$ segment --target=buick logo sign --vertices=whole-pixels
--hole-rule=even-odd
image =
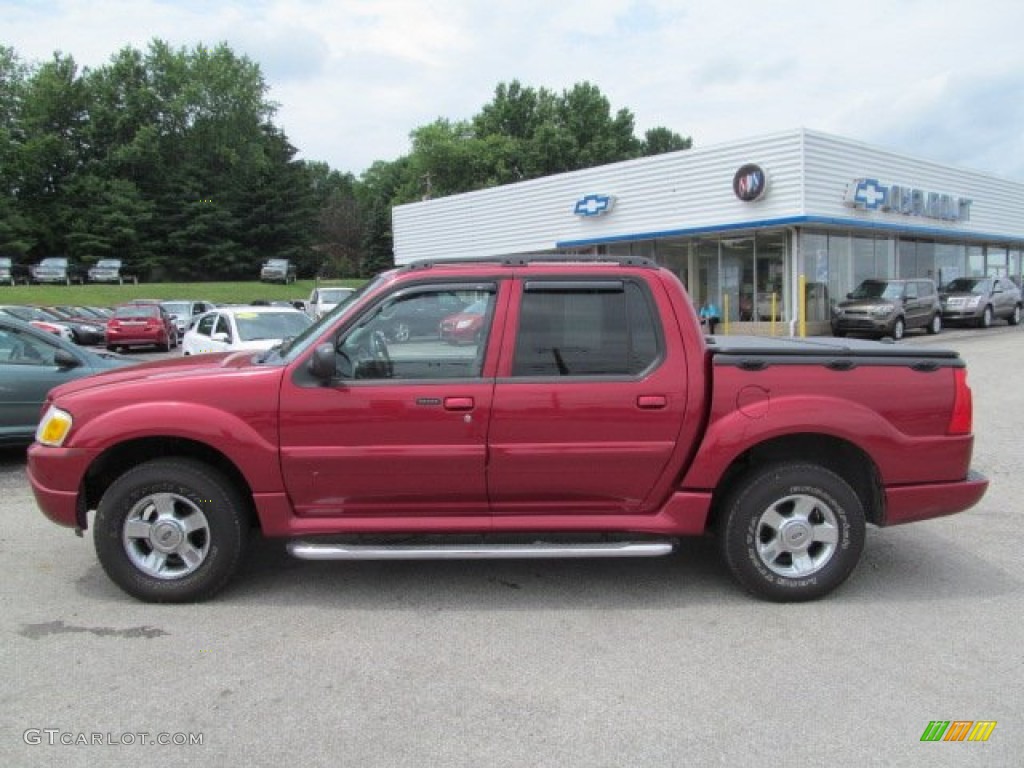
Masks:
[[[768,177],[763,168],[755,164],[745,164],[736,171],[733,180],[733,191],[737,198],[745,202],[753,202],[762,198],[766,194],[768,183]]]

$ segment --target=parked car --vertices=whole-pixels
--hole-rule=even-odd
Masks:
[[[159,303],[168,312],[173,319],[177,328],[179,338],[183,337],[195,318],[201,314],[215,308],[215,304],[209,301],[189,300],[166,300]]]
[[[269,259],[262,265],[260,273],[260,282],[278,282],[284,284],[294,283],[297,278],[296,266],[288,259],[280,258]]]
[[[394,301],[387,304],[381,309],[381,316],[383,332],[388,341],[403,342],[417,338],[426,338],[439,339],[441,334],[440,325],[443,319],[451,315],[463,312],[471,302],[464,298],[465,294],[453,291],[431,292],[428,297],[412,299],[418,295],[414,292],[398,297]]]
[[[267,350],[287,339],[298,335],[313,323],[312,319],[294,308],[267,306],[252,306],[248,307],[223,307],[200,315],[197,320],[185,333],[182,342],[183,355],[188,355],[239,350]]]
[[[117,349],[144,346],[154,346],[163,351],[167,351],[178,346],[178,329],[174,321],[160,304],[127,303],[117,306],[106,326],[106,348],[112,351]]]
[[[485,330],[485,321],[488,313],[490,298],[482,298],[466,307],[461,311],[443,318],[439,324],[440,339],[450,344],[471,344],[478,343]]]
[[[334,307],[348,299],[355,293],[355,289],[342,286],[319,286],[312,291],[307,304],[307,312],[315,321],[335,308]]]
[[[88,281],[94,283],[112,283],[123,284],[127,281],[138,285],[138,279],[136,275],[127,273],[124,268],[123,261],[117,258],[102,258],[89,268],[87,273]]]
[[[66,305],[41,308],[46,312],[50,314],[69,327],[74,343],[81,345],[99,345],[105,343],[106,327],[106,320],[101,320],[95,317],[91,317],[84,313],[80,309]]]
[[[63,284],[68,285],[75,283],[85,284],[86,272],[82,266],[68,257],[48,257],[43,259],[31,268],[31,279],[33,283]]]
[[[50,389],[68,381],[129,364],[131,360],[115,355],[83,349],[66,340],[40,330],[15,318],[0,313],[0,379],[3,395],[0,399],[0,445],[28,445],[32,440],[44,402]]]
[[[24,267],[14,262],[12,258],[8,257],[0,257],[0,284],[13,286],[20,282],[24,283],[28,281],[28,274]]]
[[[834,336],[844,336],[849,333],[862,333],[881,337],[888,336],[899,341],[907,329],[924,328],[930,334],[940,333],[942,326],[942,307],[934,281],[930,279],[866,279],[833,309],[832,329]]]
[[[1021,290],[1008,278],[982,277],[961,277],[953,280],[944,287],[940,294],[943,319],[947,324],[965,323],[988,328],[996,318],[1005,319],[1011,325],[1020,324],[1022,312],[1022,299]]]
[[[60,337],[72,343],[74,339],[72,331],[68,324],[49,313],[36,307],[24,305],[5,305],[0,307],[0,312],[7,315],[28,323],[43,331]]]

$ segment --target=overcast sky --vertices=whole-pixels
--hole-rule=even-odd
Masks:
[[[525,86],[561,91],[586,80],[597,86],[616,110],[626,108],[634,114],[638,138],[650,127],[665,126],[703,146],[800,127],[832,133],[911,155],[1024,181],[1024,4],[1015,0],[976,0],[954,3],[937,0],[858,0],[846,3],[788,0],[248,0],[0,0],[0,41],[31,63],[47,59],[57,50],[73,56],[80,66],[99,67],[125,45],[144,50],[154,37],[180,48],[222,42],[259,64],[279,109],[275,119],[304,159],[326,161],[334,169],[359,175],[375,160],[393,160],[410,151],[409,132],[436,119],[467,120],[491,100],[497,83],[518,80]]]

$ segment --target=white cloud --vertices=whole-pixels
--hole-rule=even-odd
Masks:
[[[845,5],[790,0],[721,2],[664,0],[523,0],[500,3],[482,0],[263,0],[259,2],[161,2],[157,0],[54,0],[47,4],[16,3],[5,8],[4,42],[28,60],[46,59],[55,49],[73,55],[79,63],[97,67],[126,44],[143,48],[155,37],[180,47],[223,41],[260,64],[279,109],[277,120],[304,158],[325,161],[338,170],[359,173],[376,160],[392,160],[409,150],[409,132],[437,118],[466,119],[491,100],[496,84],[517,79],[525,85],[559,91],[586,80],[598,86],[615,109],[628,108],[635,116],[638,133],[659,125],[692,137],[699,146],[803,125],[932,159],[1024,179],[1020,132],[1021,57],[1017,31],[1024,26],[1024,4],[977,0],[966,6],[916,0],[867,0]]]

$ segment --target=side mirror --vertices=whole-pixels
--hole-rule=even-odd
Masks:
[[[328,343],[318,345],[314,350],[308,364],[308,369],[312,376],[323,381],[330,381],[336,375],[336,360],[337,354],[333,345]]]
[[[222,332],[212,334],[211,340],[224,343],[230,343],[231,339],[230,334]]]
[[[55,353],[54,358],[54,362],[59,368],[66,369],[74,368],[81,365],[81,361],[74,355],[68,351],[63,349],[58,349]]]

